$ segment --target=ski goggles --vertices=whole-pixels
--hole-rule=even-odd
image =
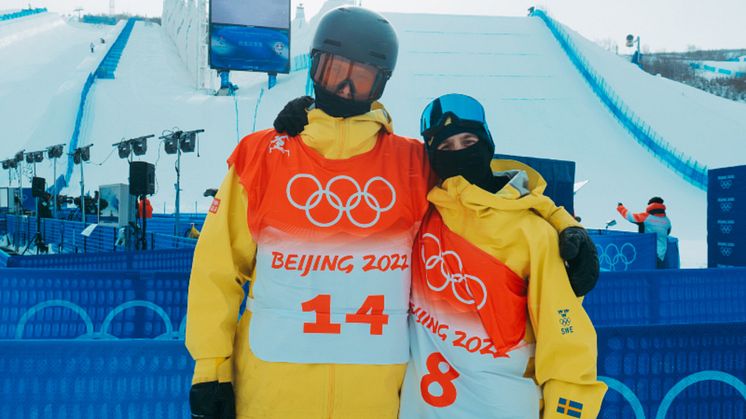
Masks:
[[[332,93],[339,95],[344,98],[362,102],[379,99],[382,93],[389,75],[384,71],[372,65],[350,60],[340,56],[327,53],[317,53],[314,57],[311,70],[312,80],[320,87]]]
[[[426,140],[435,136],[446,127],[453,124],[464,127],[482,128],[488,137],[490,134],[486,120],[484,109],[480,103],[472,97],[460,94],[448,94],[439,97],[429,103],[423,111],[421,118],[421,124],[420,131],[422,136]]]

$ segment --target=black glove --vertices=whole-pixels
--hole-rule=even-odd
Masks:
[[[235,419],[235,402],[233,388],[231,383],[220,383],[214,381],[212,382],[201,383],[192,385],[189,396],[189,399],[192,419]]]
[[[561,232],[559,239],[560,255],[565,261],[570,282],[574,292],[579,297],[584,295],[591,291],[595,286],[599,276],[599,261],[596,246],[590,238],[586,230],[580,227],[569,227]]]
[[[314,102],[314,99],[308,96],[302,96],[288,102],[275,119],[273,125],[278,132],[284,132],[291,136],[295,136],[302,132],[304,128],[308,123],[307,110]]]

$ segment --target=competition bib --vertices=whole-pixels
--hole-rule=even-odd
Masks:
[[[430,210],[414,245],[412,296],[410,307],[410,334],[412,358],[409,364],[402,393],[401,419],[466,417],[497,418],[538,418],[540,393],[532,379],[523,376],[534,348],[523,341],[527,318],[526,283],[501,262],[449,230],[436,210]]]
[[[255,355],[265,361],[303,363],[395,364],[408,362],[409,354],[407,319],[412,261],[411,254],[414,237],[427,204],[425,200],[426,178],[417,166],[402,169],[392,155],[411,160],[415,144],[384,134],[370,152],[346,160],[327,160],[305,146],[299,138],[277,137],[260,144],[255,156],[244,163],[251,175],[242,177],[249,204],[247,220],[257,244],[255,277],[247,307],[252,313],[249,334],[250,346]]]

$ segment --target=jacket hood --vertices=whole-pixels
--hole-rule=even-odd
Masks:
[[[491,165],[492,173],[498,176],[508,176],[511,180],[501,190],[493,194],[470,183],[460,176],[453,177],[445,180],[441,185],[435,187],[428,195],[428,199],[439,207],[447,207],[462,206],[478,212],[494,209],[513,211],[533,209],[546,205],[549,198],[543,195],[546,186],[546,182],[539,173],[527,165],[513,160],[492,160]]]

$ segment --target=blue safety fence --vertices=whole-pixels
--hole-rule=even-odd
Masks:
[[[83,15],[81,21],[88,24],[109,25],[116,25],[119,19],[115,17],[108,16],[90,15]]]
[[[7,341],[0,341],[0,417],[17,418],[91,419],[124,418],[183,418],[189,416],[188,399],[193,363],[182,341],[132,340],[108,341],[75,340],[61,341]],[[746,324],[712,324],[659,327],[598,328],[599,355],[598,360],[599,377],[609,385],[599,418],[614,419],[714,418],[723,419],[742,419],[746,401],[746,352]],[[545,408],[555,408],[558,401],[545,399]]]
[[[158,233],[165,235],[175,235],[175,217],[171,214],[154,214],[152,218],[147,220],[147,226],[148,232]],[[190,229],[193,223],[196,229],[201,231],[205,218],[206,214],[194,213],[187,214],[180,214],[180,230],[177,235],[183,238]]]
[[[94,73],[89,73],[81,92],[80,99],[73,132],[69,142],[67,166],[64,179],[65,179],[65,184],[69,184],[70,179],[74,168],[74,152],[78,147],[81,126],[88,95],[95,80]]]
[[[746,269],[731,268],[704,270],[666,270],[608,273],[603,272],[596,288],[585,298],[584,305],[595,325],[601,327],[746,322]],[[140,272],[128,272],[123,270],[89,271],[82,270],[0,269],[0,288],[2,321],[6,329],[16,327],[21,315],[36,304],[54,300],[63,300],[77,305],[84,311],[99,310],[102,299],[116,296],[116,301],[107,306],[109,311],[116,305],[136,300],[147,300],[160,307],[176,322],[182,320],[187,296],[188,272],[148,272],[133,264]],[[59,338],[63,336],[41,334],[33,337]],[[55,325],[60,320],[52,315],[46,319]],[[107,313],[98,312],[98,317],[92,316],[94,323]],[[153,295],[141,293],[154,290],[165,293]],[[101,262],[108,270],[111,262]],[[70,317],[63,317],[62,322],[70,322]],[[70,315],[66,310],[59,314]],[[0,337],[7,337],[7,332]]]
[[[584,300],[583,305],[595,324],[599,326],[635,326],[739,322],[746,323],[746,268],[723,268],[715,269],[659,270],[624,272],[602,272],[596,287]]]
[[[36,14],[48,12],[46,8],[35,8],[33,9],[26,9],[15,12],[9,13],[4,14],[0,15],[0,21],[4,21],[9,20],[20,18]]]
[[[302,53],[304,54],[299,54],[292,57],[291,63],[291,67],[290,71],[293,72],[302,71],[310,69],[311,63],[311,57],[310,53]]]
[[[194,248],[175,249],[167,249],[143,251],[127,251],[100,253],[44,255],[24,256],[9,256],[4,265],[0,254],[0,266],[11,268],[60,269],[85,271],[98,270],[129,270],[187,272],[191,271]]]
[[[741,419],[746,417],[746,339],[746,322],[732,324],[709,324],[598,328],[598,375],[609,386],[599,418],[604,419],[639,419],[696,418]]]
[[[129,18],[115,41],[99,65],[95,73],[97,78],[106,79],[114,79],[117,67],[126,46],[131,33],[137,20],[136,18]]]
[[[666,141],[647,123],[638,116],[622,99],[605,79],[593,69],[589,61],[582,55],[572,39],[565,29],[545,12],[537,9],[532,14],[544,22],[574,65],[588,83],[593,91],[610,111],[632,135],[638,143],[648,150],[651,154],[662,162],[689,183],[702,190],[707,190],[707,167],[701,164],[694,159],[675,149],[675,147]]]
[[[0,341],[0,418],[65,419],[182,419],[190,417],[188,402],[193,363],[181,341],[152,341],[132,340],[128,341]]]
[[[81,234],[88,225],[78,221],[71,221],[56,219],[42,219],[40,226],[41,237],[54,253],[87,253],[118,252],[125,251],[126,247],[117,244],[119,234],[117,226],[98,225],[87,238]],[[37,228],[36,217],[7,215],[7,233],[16,250],[20,252],[27,247],[29,243],[34,242]],[[146,237],[149,250],[170,249],[193,249],[196,245],[197,240],[185,237],[177,237],[165,234],[151,233],[149,229]]]
[[[164,339],[183,338],[187,302],[188,272],[106,271],[88,271],[33,269],[0,269],[0,339],[63,339],[159,338]]]

